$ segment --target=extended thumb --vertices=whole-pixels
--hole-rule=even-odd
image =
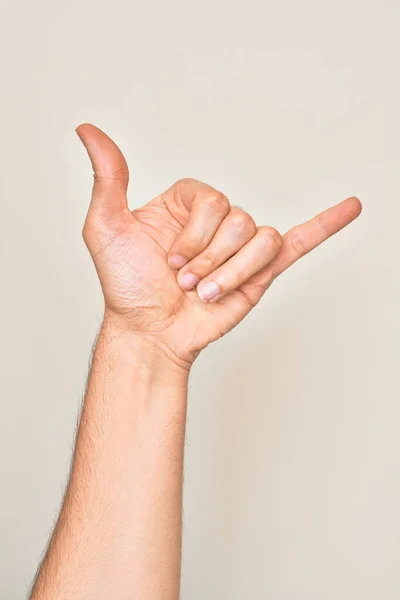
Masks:
[[[118,212],[127,206],[127,190],[129,179],[129,173],[126,161],[121,151],[118,147],[103,131],[91,124],[87,123],[83,123],[76,128],[76,132],[86,149],[92,164],[94,176],[94,180],[91,203],[91,209],[104,213],[111,214]]]

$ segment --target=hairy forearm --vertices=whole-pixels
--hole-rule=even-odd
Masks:
[[[182,481],[184,437],[186,416],[187,371],[170,360],[159,348],[137,336],[104,324],[98,338],[78,433],[71,476],[60,517],[32,594],[32,600],[74,598],[162,600],[176,600],[179,596],[181,545]]]

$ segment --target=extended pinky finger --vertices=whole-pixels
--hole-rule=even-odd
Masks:
[[[263,226],[258,228],[256,235],[246,244],[231,258],[226,262],[201,281],[199,283],[197,287],[197,292],[200,299],[205,302],[215,301],[224,295],[234,290],[244,283],[252,276],[271,262],[277,255],[282,245],[282,239],[279,233],[272,227]]]

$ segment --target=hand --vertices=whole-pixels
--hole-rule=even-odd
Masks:
[[[91,202],[83,230],[83,235],[96,267],[105,298],[105,316],[124,331],[131,331],[158,345],[179,364],[189,366],[203,348],[229,331],[257,304],[274,279],[298,259],[344,227],[361,213],[361,204],[357,198],[351,197],[304,224],[296,226],[283,236],[270,226],[257,226],[251,216],[239,208],[230,205],[228,199],[220,192],[205,184],[192,179],[183,179],[145,205],[132,211],[128,208],[127,191],[129,176],[127,164],[120,150],[106,134],[91,124],[82,124],[76,130],[90,157],[94,173],[94,183]]]

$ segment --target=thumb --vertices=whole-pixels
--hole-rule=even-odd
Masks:
[[[94,174],[94,181],[90,209],[105,215],[111,215],[119,212],[127,207],[127,190],[129,179],[129,170],[125,159],[122,153],[116,144],[101,130],[88,122],[80,125],[76,128],[76,132],[85,147],[90,158]]]

